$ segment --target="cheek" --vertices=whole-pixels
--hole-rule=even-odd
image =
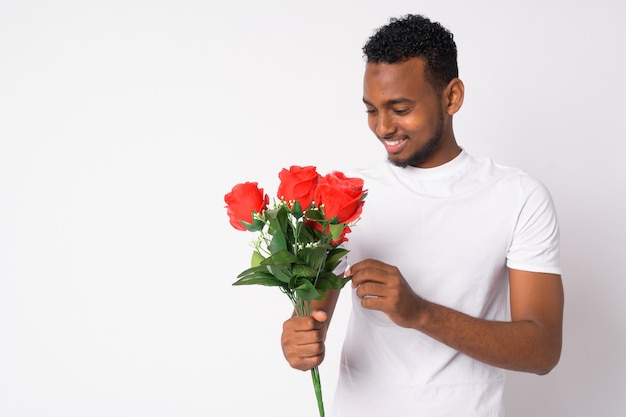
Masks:
[[[416,114],[404,117],[397,123],[404,132],[417,134],[422,133],[429,132],[431,127],[431,122],[428,118],[424,118],[422,114]]]

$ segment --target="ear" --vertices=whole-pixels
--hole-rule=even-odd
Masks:
[[[444,91],[444,98],[445,108],[448,114],[451,115],[455,114],[461,107],[463,103],[464,97],[464,84],[459,78],[455,78],[450,81],[448,85]]]

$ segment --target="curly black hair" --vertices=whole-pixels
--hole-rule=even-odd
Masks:
[[[443,90],[453,78],[458,77],[457,50],[452,33],[440,24],[420,15],[409,14],[399,18],[391,18],[388,24],[379,28],[375,32],[368,40],[362,49],[367,63],[386,63],[391,64],[403,62],[411,58],[419,57],[425,60],[427,64],[426,79],[436,90]]]

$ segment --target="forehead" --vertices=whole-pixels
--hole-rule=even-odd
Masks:
[[[408,60],[398,63],[391,64],[387,63],[367,63],[364,76],[364,99],[368,100],[387,99],[391,99],[399,97],[412,98],[434,93],[432,86],[425,80],[425,72],[426,64],[424,60],[420,58],[412,58]]]

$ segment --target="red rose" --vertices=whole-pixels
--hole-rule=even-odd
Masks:
[[[359,178],[348,178],[343,173],[335,171],[320,178],[315,192],[314,199],[318,207],[322,207],[323,212],[326,218],[330,219],[337,216],[339,223],[349,223],[357,220],[361,213],[364,202],[363,199],[366,193],[363,189],[364,181]]]
[[[277,196],[287,202],[291,206],[290,201],[298,200],[303,211],[309,208],[314,197],[314,193],[320,176],[317,172],[315,166],[307,166],[303,167],[297,166],[291,166],[288,170],[283,168],[279,174],[280,183],[277,192]]]
[[[231,192],[227,193],[223,198],[226,203],[227,213],[230,219],[230,223],[235,229],[244,231],[248,229],[240,222],[252,223],[252,216],[253,212],[261,213],[267,206],[269,202],[269,197],[265,194],[263,189],[258,187],[258,182],[245,182],[234,186]]]

